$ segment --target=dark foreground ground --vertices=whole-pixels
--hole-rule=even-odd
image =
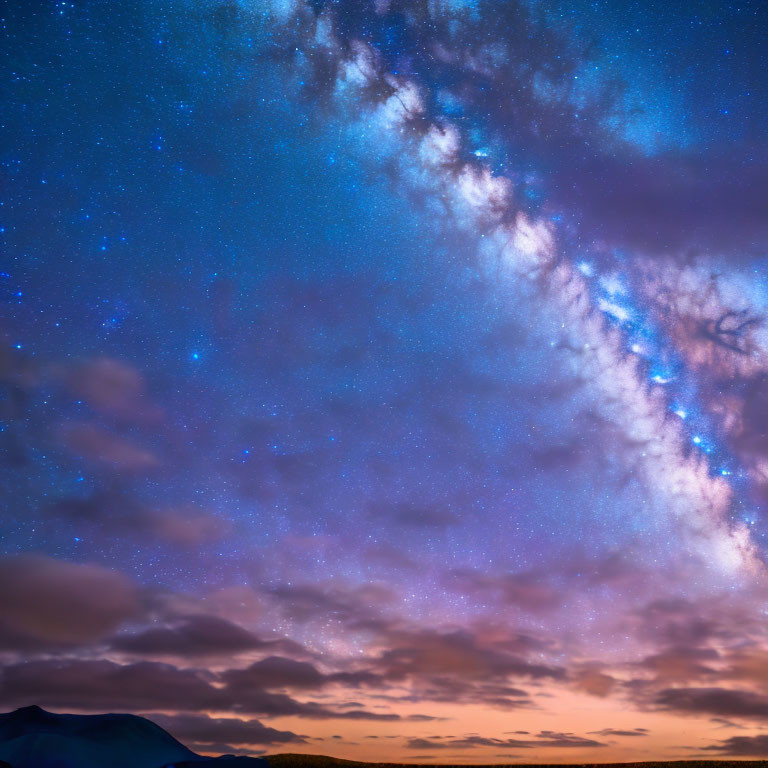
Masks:
[[[424,766],[437,766],[437,768],[503,768],[507,766],[518,768],[726,768],[768,768],[768,761],[760,760],[706,760],[606,763],[564,764],[549,764],[497,763],[481,765],[476,764],[444,763],[437,764],[424,762],[416,764],[381,762],[358,762],[317,755],[281,754],[266,757],[271,768],[424,768]]]

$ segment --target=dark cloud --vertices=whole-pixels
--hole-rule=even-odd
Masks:
[[[708,663],[717,662],[721,655],[715,650],[707,648],[695,648],[675,647],[645,658],[639,665],[655,674],[657,682],[667,683],[706,679],[715,677],[717,673]]]
[[[443,740],[418,738],[409,740],[406,745],[408,749],[446,749],[450,748],[463,749],[471,749],[481,747],[510,747],[527,749],[537,747],[560,748],[594,748],[608,746],[601,742],[572,734],[549,731],[542,731],[533,739],[524,740],[516,739],[501,739],[472,735],[461,738],[448,738]]]
[[[313,664],[284,657],[269,656],[242,669],[231,669],[222,673],[221,677],[227,684],[227,689],[234,693],[251,691],[256,688],[270,690],[290,689],[297,690],[319,690],[331,685],[355,687],[365,686],[382,689],[387,687],[387,682],[383,677],[368,670],[335,672],[326,674],[317,669]],[[343,717],[347,719],[366,719],[370,715],[361,709],[361,704],[357,702],[337,704],[337,709],[343,710]],[[434,719],[425,715],[414,715],[410,717],[418,722]],[[388,719],[388,715],[379,719]]]
[[[382,608],[388,605],[394,599],[394,592],[384,584],[370,583],[361,587],[349,588],[335,584],[319,586],[309,584],[281,585],[269,588],[267,593],[277,599],[279,609],[295,620],[304,621],[315,619],[331,618],[350,626],[377,625],[381,620]]]
[[[464,629],[451,632],[391,632],[389,639],[389,648],[382,652],[374,666],[389,679],[395,680],[414,675],[427,677],[444,675],[476,680],[505,679],[510,676],[534,679],[564,679],[566,674],[563,668],[528,661],[520,654],[519,637],[513,637],[485,645],[481,643],[477,635]]]
[[[478,641],[478,636],[469,632],[407,632],[376,625],[378,639],[386,647],[376,654],[352,660],[352,668],[323,672],[311,663],[286,657],[270,656],[241,669],[230,669],[221,675],[231,691],[247,691],[253,688],[268,689],[320,690],[334,685],[385,691],[392,686],[408,682],[411,692],[406,698],[411,701],[476,701],[498,708],[517,708],[531,705],[528,692],[510,683],[513,678],[533,680],[563,680],[567,676],[564,669],[529,661],[524,657],[532,648],[528,638],[511,636],[486,645]],[[413,720],[433,720],[429,715],[414,715]],[[349,718],[359,716],[348,712]]]
[[[602,747],[606,746],[605,744],[594,740],[568,733],[549,731],[542,731],[538,734],[536,743],[545,746],[564,748],[572,747],[576,748],[587,747]]]
[[[52,659],[8,665],[0,669],[0,696],[5,706],[14,707],[36,704],[52,709],[90,711],[149,711],[155,709],[194,711],[217,708],[223,701],[221,694],[200,671],[151,662],[123,665],[105,660]]]
[[[633,629],[640,635],[658,644],[688,648],[699,647],[716,638],[724,639],[733,636],[735,613],[740,611],[737,605],[720,605],[715,601],[695,602],[680,598],[665,598],[650,602],[634,613]]]
[[[574,671],[571,675],[574,685],[577,689],[594,696],[603,698],[608,696],[615,688],[617,681],[613,676],[597,668],[588,668]]]
[[[73,644],[71,641],[62,643],[47,641],[14,628],[4,621],[0,620],[0,651],[25,651],[31,654],[69,646]]]
[[[95,423],[81,422],[67,422],[57,429],[58,438],[62,445],[75,456],[86,459],[98,465],[104,465],[117,471],[135,473],[151,471],[159,466],[160,460],[151,449],[139,444],[129,437],[119,435]]]
[[[225,679],[234,687],[246,687],[253,684],[266,689],[279,688],[300,688],[318,689],[325,685],[330,679],[310,663],[282,657],[271,656],[252,664],[244,670],[231,670],[225,673]]]
[[[760,246],[768,236],[768,203],[761,191],[768,186],[768,162],[758,157],[737,157],[707,153],[666,153],[650,157],[628,150],[613,157],[594,157],[586,164],[574,167],[564,162],[552,194],[560,204],[579,211],[584,233],[615,246],[638,248],[646,252],[668,255],[677,251],[685,259],[692,249],[739,260],[761,254]]]
[[[499,600],[504,604],[516,605],[527,610],[536,612],[552,610],[561,602],[562,592],[553,585],[546,574],[534,572],[503,574],[495,575],[477,571],[458,570],[449,574],[447,583],[462,592],[475,596],[483,596],[487,599]]]
[[[603,730],[589,732],[593,735],[624,737],[640,737],[649,735],[649,731],[644,728],[638,728],[631,730],[608,728],[601,729]]]
[[[125,621],[137,617],[141,611],[137,590],[128,578],[117,572],[100,566],[68,562],[39,555],[25,554],[0,558],[0,611],[6,631],[5,640],[7,645],[14,634],[20,641],[27,637],[32,643],[51,644],[78,644],[96,641]]]
[[[409,749],[419,750],[442,749],[446,749],[449,745],[436,740],[421,738],[415,738],[407,741],[406,746]]]
[[[747,757],[764,757],[768,756],[768,734],[759,734],[752,736],[734,736],[715,744],[710,745],[702,748],[703,750],[721,755]]]
[[[657,693],[654,700],[655,705],[660,708],[691,714],[708,714],[723,717],[741,717],[757,720],[768,720],[768,696],[744,690],[737,690],[715,687],[707,688],[668,688]]]
[[[714,717],[709,720],[720,728],[744,729],[746,727],[725,718]]]
[[[99,357],[76,364],[64,373],[67,385],[74,399],[84,401],[96,414],[114,418],[121,422],[149,426],[158,424],[164,417],[163,411],[150,400],[143,374],[132,365],[125,361],[107,357]]]
[[[220,678],[211,672],[149,661],[123,665],[105,660],[52,659],[5,665],[0,670],[0,701],[10,707],[26,706],[34,703],[54,709],[73,709],[81,711],[120,710],[132,712],[160,709],[179,712],[223,711],[271,716],[289,715],[317,719],[335,719],[396,721],[399,715],[358,710],[338,712],[312,702],[303,703],[281,693],[272,693],[256,686],[251,678],[243,685],[237,675],[231,680],[226,672],[221,677],[225,685],[216,685]]]
[[[146,628],[134,633],[118,635],[111,640],[111,647],[116,650],[139,655],[199,656],[232,654],[252,650],[282,649],[300,650],[299,645],[283,640],[262,640],[238,625],[220,617],[199,614],[185,617],[173,624]]]
[[[198,748],[207,745],[213,747],[224,742],[239,747],[257,745],[294,744],[307,743],[303,737],[290,731],[282,731],[263,725],[259,720],[247,720],[231,718],[216,718],[205,715],[173,715],[151,714],[148,717],[184,743],[194,743]]]
[[[153,507],[140,500],[130,488],[110,485],[86,497],[74,496],[60,498],[45,508],[45,515],[55,521],[69,523],[74,531],[81,533],[86,526],[100,536],[115,536],[158,540],[183,549],[197,548],[213,542],[219,541],[231,531],[231,525],[226,519],[213,514],[210,510],[191,505]]]

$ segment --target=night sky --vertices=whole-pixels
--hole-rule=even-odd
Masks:
[[[763,0],[143,0],[52,2],[25,0],[4,7],[0,122],[0,710],[36,703],[55,711],[144,713],[196,750],[211,753],[313,752],[358,759],[439,762],[567,762],[768,755],[768,15]]]

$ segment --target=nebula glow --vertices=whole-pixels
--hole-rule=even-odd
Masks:
[[[3,514],[0,518],[0,704],[83,712],[122,711],[146,714],[194,749],[208,753],[308,752],[356,759],[435,763],[597,762],[768,755],[768,581],[765,564],[768,496],[768,142],[766,9],[759,4],[559,3],[486,0],[173,0],[100,3],[24,3],[8,12],[1,225]]]

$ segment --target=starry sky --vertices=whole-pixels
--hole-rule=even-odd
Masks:
[[[201,753],[313,752],[358,759],[422,762],[563,762],[768,756],[768,280],[768,8],[759,0],[262,0],[25,1],[3,9],[0,174],[0,706],[144,713]]]

